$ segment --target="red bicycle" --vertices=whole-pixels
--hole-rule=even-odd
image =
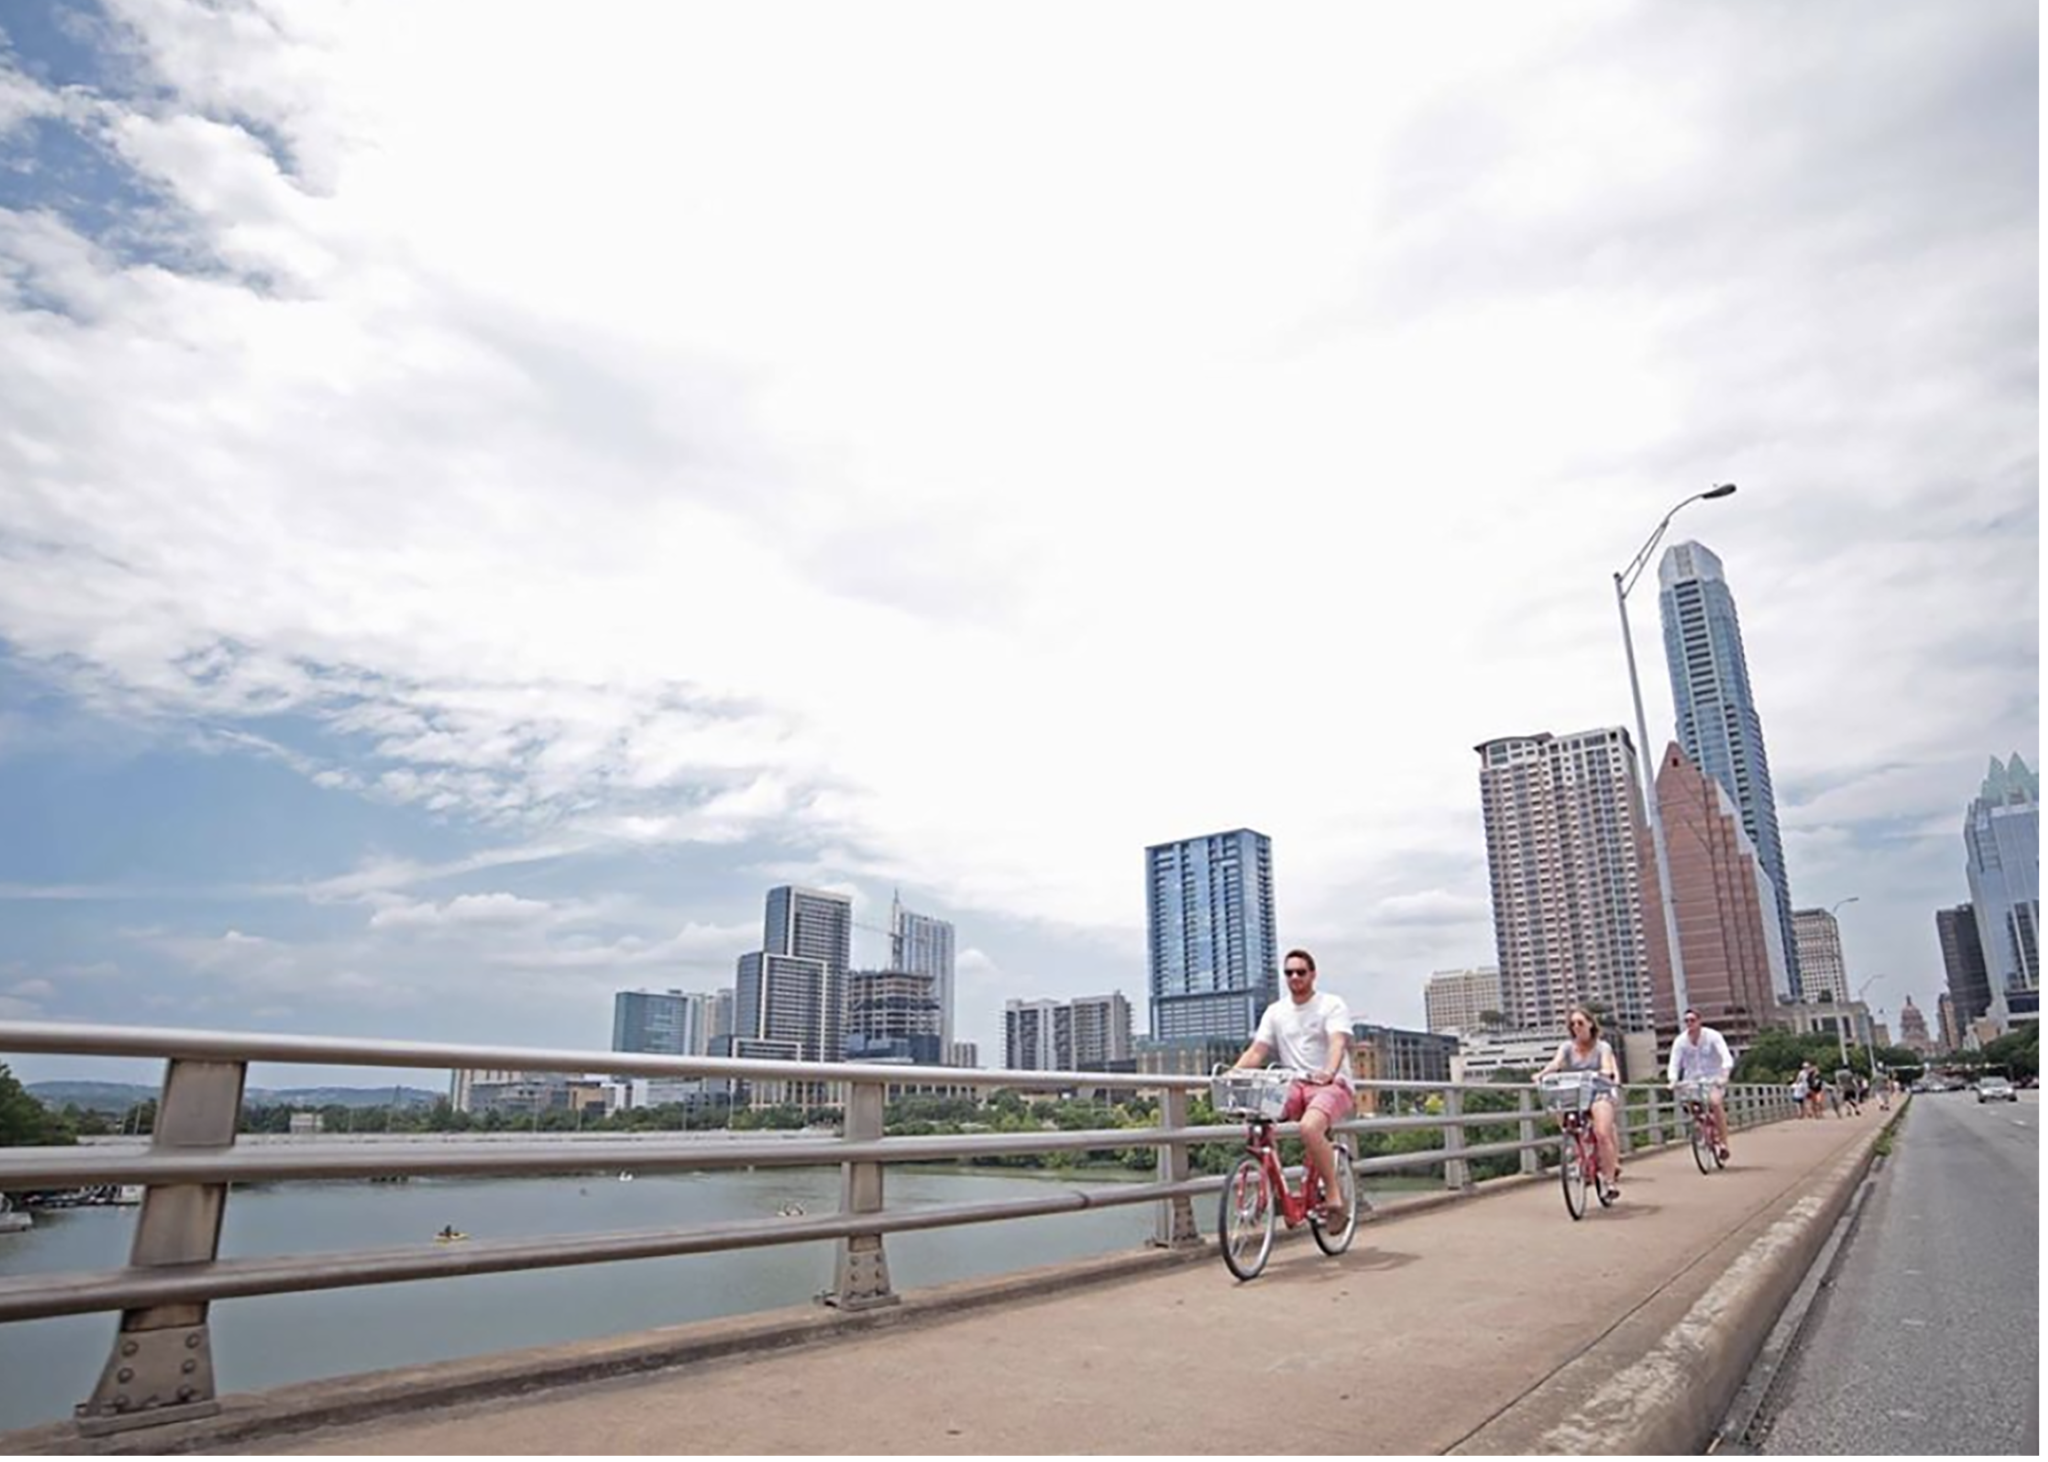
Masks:
[[[1598,1095],[1613,1088],[1613,1084],[1597,1073],[1570,1071],[1546,1075],[1538,1079],[1545,1107],[1557,1117],[1562,1133],[1560,1176],[1566,1208],[1574,1221],[1582,1220],[1587,1210],[1587,1189],[1597,1194],[1602,1208],[1611,1206],[1615,1198],[1600,1181],[1597,1135],[1590,1112]]]
[[[1212,1073],[1212,1103],[1218,1113],[1247,1120],[1246,1153],[1226,1180],[1221,1196],[1218,1227],[1222,1258],[1229,1271],[1242,1282],[1254,1279],[1263,1271],[1271,1252],[1278,1220],[1283,1217],[1290,1231],[1305,1221],[1321,1251],[1334,1257],[1349,1248],[1356,1230],[1358,1201],[1352,1148],[1348,1139],[1333,1136],[1338,1192],[1325,1204],[1321,1177],[1312,1163],[1304,1163],[1300,1190],[1290,1190],[1273,1131],[1293,1083],[1307,1074],[1282,1070],[1224,1069]]]
[[[1691,1150],[1700,1171],[1705,1175],[1726,1165],[1726,1138],[1711,1101],[1710,1083],[1699,1080],[1679,1081],[1673,1088],[1674,1097],[1685,1116],[1689,1130]]]

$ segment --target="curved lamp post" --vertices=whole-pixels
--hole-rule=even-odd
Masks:
[[[1675,515],[1692,502],[1724,498],[1737,492],[1736,484],[1724,483],[1688,497],[1670,509],[1627,566],[1613,576],[1639,736],[1639,752],[1644,774],[1643,796],[1651,829],[1675,999],[1674,1015],[1681,1017],[1689,1002],[1671,887],[1668,855],[1656,788],[1656,763],[1660,758],[1650,748],[1626,601]]]
[[[1852,1017],[1847,1009],[1836,1020],[1841,1064],[1847,1067],[1848,1061],[1845,1036],[1843,1032],[1843,1020]],[[1852,895],[1838,901],[1829,907],[1828,912],[1831,923],[1835,923],[1835,912],[1846,904],[1860,901],[1860,897]],[[1841,960],[1843,984],[1842,997],[1846,1005],[1853,1005],[1847,986],[1846,961],[1845,955]],[[1837,947],[1839,955],[1841,942],[1837,922]],[[1865,989],[1871,982],[1865,981]]]

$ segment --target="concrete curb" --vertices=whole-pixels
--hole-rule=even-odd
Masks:
[[[1878,1144],[1904,1114],[1905,1105],[1829,1166],[1816,1184],[1775,1204],[1707,1254],[1691,1272],[1715,1276],[1703,1289],[1678,1281],[1449,1451],[1453,1455],[1547,1454],[1698,1455],[1713,1438],[1783,1310],[1797,1292],[1872,1164]]]

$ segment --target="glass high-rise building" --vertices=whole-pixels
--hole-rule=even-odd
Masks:
[[[767,893],[763,949],[741,956],[737,967],[731,1053],[772,1055],[789,1046],[793,1059],[838,1061],[844,1050],[845,983],[851,962],[852,900],[847,895],[782,885]]]
[[[1957,1031],[1963,1030],[1986,1013],[1991,1003],[1989,978],[1974,908],[1970,903],[1936,911],[1938,937],[1943,955],[1948,993],[1954,1009]]]
[[[1151,846],[1146,851],[1151,1034],[1157,1040],[1212,1038],[1248,1041],[1266,1005],[1277,998],[1279,981],[1270,838],[1248,828]]]
[[[1970,806],[1965,822],[1966,869],[1989,988],[1989,1015],[2003,1029],[2015,1020],[2032,1020],[2038,1017],[2038,833],[2039,789],[2037,776],[2016,752],[2007,766],[1994,757],[1978,798]]]
[[[910,911],[902,906],[899,898],[892,899],[890,968],[932,978],[938,1003],[942,1048],[954,1041],[954,926],[948,921]]]
[[[709,1048],[713,996],[670,989],[666,992],[622,991],[615,993],[612,1050],[616,1052],[679,1055],[703,1055]]]
[[[1680,745],[1689,760],[1722,786],[1734,802],[1762,869],[1775,891],[1780,940],[1794,995],[1802,991],[1787,875],[1764,736],[1749,677],[1736,607],[1720,559],[1703,545],[1689,541],[1668,548],[1659,563],[1660,608]]]

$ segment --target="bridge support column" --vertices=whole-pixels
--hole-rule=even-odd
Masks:
[[[899,1303],[892,1289],[881,1234],[850,1236],[839,1241],[833,1289],[823,1297],[826,1303],[845,1310],[860,1310]],[[878,1081],[857,1081],[849,1087],[845,1119],[845,1137],[850,1141],[878,1141],[883,1137],[886,1087]],[[848,1215],[878,1213],[884,1208],[883,1165],[874,1161],[842,1164],[842,1212]]]
[[[1517,1092],[1517,1104],[1520,1115],[1518,1131],[1519,1141],[1524,1145],[1520,1154],[1520,1172],[1525,1175],[1534,1175],[1540,1171],[1540,1155],[1534,1145],[1537,1139],[1537,1125],[1534,1114],[1534,1092],[1525,1086]]]
[[[1463,1092],[1456,1087],[1445,1091],[1444,1114],[1448,1120],[1443,1130],[1443,1148],[1446,1154],[1445,1179],[1447,1190],[1468,1191],[1472,1187],[1469,1164],[1457,1156],[1466,1146],[1464,1125],[1458,1120],[1463,1114]]]
[[[1158,1209],[1153,1247],[1184,1248],[1201,1244],[1189,1196],[1179,1196],[1162,1201]],[[1158,1154],[1158,1179],[1163,1183],[1182,1183],[1189,1178],[1190,1162],[1187,1146],[1167,1143],[1160,1148]],[[1162,1126],[1169,1128],[1186,1127],[1189,1117],[1189,1095],[1177,1087],[1161,1091],[1160,1109]]]
[[[79,1430],[89,1437],[217,1414],[206,1301],[123,1310],[112,1352],[91,1398],[74,1409]],[[152,1136],[154,1150],[224,1149],[234,1145],[246,1072],[241,1062],[173,1059],[168,1063]],[[226,1184],[150,1185],[138,1216],[130,1263],[137,1269],[215,1260],[228,1188]]]

